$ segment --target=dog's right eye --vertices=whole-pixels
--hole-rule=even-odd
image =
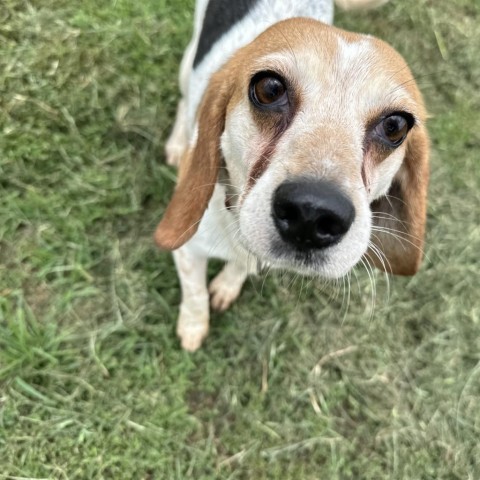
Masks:
[[[261,72],[253,77],[250,86],[250,99],[255,106],[262,108],[271,108],[275,109],[285,107],[288,103],[287,89],[282,79],[270,72]]]

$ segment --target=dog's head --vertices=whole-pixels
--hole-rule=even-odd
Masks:
[[[176,190],[156,233],[156,241],[161,248],[176,249],[192,236],[205,211],[222,167],[226,167],[227,201],[232,215],[239,225],[238,239],[249,252],[269,264],[301,272],[331,277],[342,276],[365,256],[378,267],[395,274],[414,274],[422,258],[428,176],[428,143],[423,102],[410,70],[401,56],[384,42],[368,36],[349,33],[310,19],[291,19],[275,25],[233,56],[225,66],[212,77],[199,111],[195,143],[182,161]]]

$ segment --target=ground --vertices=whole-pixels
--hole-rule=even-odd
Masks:
[[[0,20],[0,478],[69,479],[409,479],[480,479],[480,227],[480,119],[480,3],[476,0],[395,0],[373,12],[337,13],[336,23],[348,29],[372,33],[390,42],[407,58],[424,93],[431,117],[432,162],[426,257],[420,273],[413,278],[390,278],[358,268],[352,277],[350,294],[343,283],[329,285],[284,274],[249,279],[237,303],[227,312],[213,315],[211,333],[201,350],[192,355],[181,350],[174,330],[180,295],[172,258],[154,247],[151,237],[174,185],[174,170],[165,165],[163,150],[178,99],[177,67],[191,30],[193,1],[1,0]],[[212,277],[222,266],[215,261],[209,269]]]

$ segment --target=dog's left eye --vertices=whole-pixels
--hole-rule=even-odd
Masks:
[[[281,107],[286,106],[288,102],[287,89],[283,81],[278,77],[268,72],[264,72],[254,76],[250,85],[250,99],[257,107]]]
[[[392,147],[398,147],[405,139],[409,130],[413,124],[413,118],[408,114],[393,114],[386,117],[375,127],[375,132],[381,139]]]

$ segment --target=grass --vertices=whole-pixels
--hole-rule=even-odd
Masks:
[[[171,126],[177,98],[177,67],[191,30],[193,0],[95,1],[3,0],[0,9],[0,452],[0,478],[85,479],[472,479],[480,479],[480,316],[479,287],[480,112],[480,7],[476,0],[408,0],[393,2],[376,11],[337,15],[337,23],[346,28],[375,34],[391,42],[408,60],[419,80],[431,113],[432,164],[426,260],[420,273],[411,279],[391,278],[389,290],[384,276],[376,274],[376,299],[367,272],[357,269],[349,302],[342,289],[280,275],[250,280],[237,304],[225,314],[213,316],[211,333],[202,350],[192,356],[180,350],[174,331],[180,293],[172,259],[154,248],[151,235],[174,185],[174,172],[163,164],[163,145]]]

